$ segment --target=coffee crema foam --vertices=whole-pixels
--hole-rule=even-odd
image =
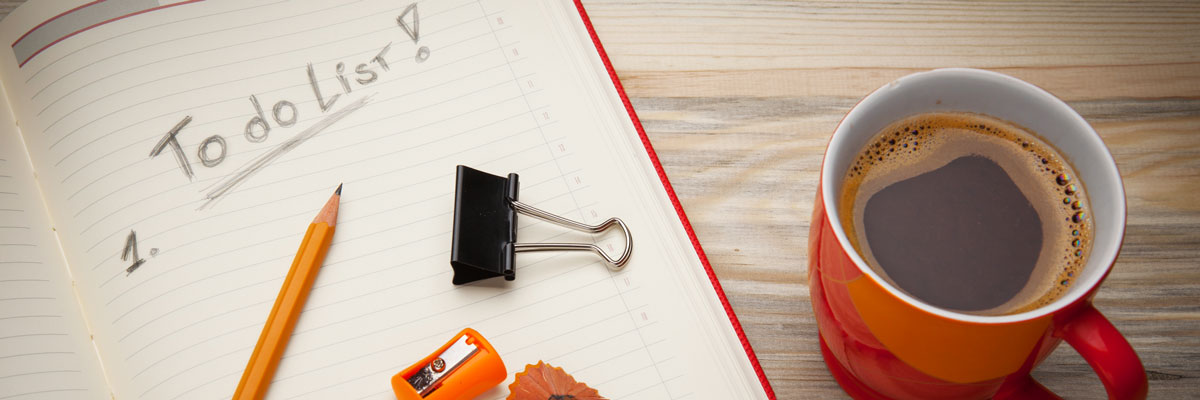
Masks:
[[[1051,146],[1030,132],[1012,124],[989,116],[969,113],[926,113],[906,118],[891,124],[873,137],[846,171],[839,203],[841,223],[855,248],[874,271],[895,287],[908,293],[887,274],[871,253],[862,219],[868,200],[889,186],[933,171],[963,157],[982,156],[1000,166],[1033,207],[1042,223],[1042,247],[1029,279],[1018,293],[1002,305],[984,310],[951,310],[958,312],[983,315],[999,315],[1020,313],[1047,305],[1062,296],[1080,275],[1091,246],[1092,228],[1086,195],[1072,168]]]

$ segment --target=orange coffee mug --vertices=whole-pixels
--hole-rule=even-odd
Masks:
[[[884,86],[864,98],[844,117],[832,136],[823,161],[810,232],[809,265],[811,299],[818,322],[823,355],[829,369],[843,389],[856,399],[1059,398],[1030,377],[1030,372],[1065,339],[1099,375],[1111,399],[1145,398],[1148,380],[1140,360],[1127,341],[1092,304],[1092,299],[1113,265],[1122,243],[1126,216],[1124,189],[1116,165],[1098,134],[1068,105],[1040,88],[1000,73],[970,69],[942,69],[908,75]],[[1055,147],[1073,165],[1088,194],[1093,215],[1093,243],[1090,255],[1074,284],[1058,300],[1034,310],[1007,315],[989,316],[960,313],[931,306],[897,289],[872,270],[852,246],[840,222],[839,198],[844,174],[869,139],[895,120],[926,112],[967,112],[989,115],[1029,129]]]

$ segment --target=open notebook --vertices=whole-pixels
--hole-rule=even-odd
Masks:
[[[269,398],[392,398],[389,377],[434,350],[464,327],[474,327],[493,343],[512,374],[543,359],[614,399],[745,399],[774,397],[583,14],[582,6],[563,0],[361,0],[355,1],[77,0],[26,3],[0,23],[0,42],[12,45],[0,53],[0,238],[0,398],[221,399],[231,396],[309,220],[337,185],[345,182],[337,234],[269,393]],[[520,173],[522,202],[590,224],[618,215],[629,225],[636,245],[626,270],[613,273],[589,253],[521,253],[515,282],[493,279],[454,287],[449,260],[456,164],[499,174]],[[522,217],[519,228],[521,242],[591,241],[618,254],[620,235],[593,237]],[[480,397],[494,400],[507,396],[507,382]]]

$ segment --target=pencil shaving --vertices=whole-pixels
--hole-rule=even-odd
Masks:
[[[523,372],[516,374],[514,382],[508,386],[510,393],[506,400],[608,400],[582,382],[578,382],[561,368],[540,362],[536,365],[528,364]]]

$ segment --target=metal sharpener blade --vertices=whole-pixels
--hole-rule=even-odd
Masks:
[[[415,373],[406,380],[423,397],[434,391],[443,379],[463,364],[473,355],[479,351],[478,347],[467,342],[467,337],[463,336],[436,358]]]

